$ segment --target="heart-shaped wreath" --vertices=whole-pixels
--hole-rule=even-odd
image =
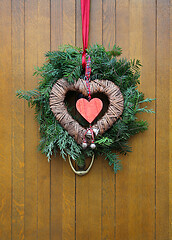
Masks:
[[[50,105],[51,109],[55,116],[58,121],[71,136],[74,137],[75,141],[80,145],[83,141],[84,135],[86,131],[76,120],[74,120],[68,112],[67,108],[64,102],[67,92],[72,90],[79,91],[85,96],[89,95],[87,94],[87,88],[85,80],[80,79],[73,84],[69,84],[66,80],[60,79],[54,85],[50,94]],[[90,82],[90,86],[91,94],[98,92],[107,94],[110,103],[109,104],[108,110],[103,117],[92,126],[93,131],[102,135],[104,132],[108,130],[119,117],[122,113],[123,109],[123,97],[121,93],[119,88],[113,82],[106,80],[95,80]],[[82,101],[78,107],[79,112],[83,115],[86,120],[90,123],[92,122],[101,110],[101,106],[96,113],[94,107],[98,104],[93,100],[99,100],[101,105],[101,100],[94,98],[89,102],[82,97],[77,103],[81,100],[85,100],[86,103]],[[90,113],[86,114],[87,112],[82,114],[82,108],[88,111],[90,110]],[[88,119],[93,116],[90,120]],[[91,104],[92,108],[89,105]]]
[[[68,154],[77,164],[81,168],[85,163],[85,158],[98,155],[104,155],[105,157],[113,167],[115,172],[120,169],[120,161],[118,157],[118,153],[126,154],[132,150],[128,145],[128,139],[132,136],[147,129],[147,122],[142,120],[138,120],[136,114],[144,112],[153,112],[152,110],[148,110],[147,106],[141,107],[140,104],[144,102],[151,102],[153,99],[144,99],[144,95],[136,88],[139,81],[140,74],[139,70],[141,65],[139,60],[135,60],[119,59],[118,56],[121,55],[121,49],[115,45],[112,50],[107,51],[103,46],[95,45],[86,51],[91,58],[91,65],[90,88],[91,94],[98,92],[105,94],[108,99],[109,103],[105,113],[100,119],[95,118],[92,128],[95,134],[95,138],[96,150],[89,147],[85,149],[81,147],[86,128],[79,123],[77,117],[71,115],[70,109],[65,101],[68,91],[73,91],[80,92],[83,96],[87,96],[86,82],[83,80],[85,75],[82,66],[81,48],[73,47],[68,45],[62,47],[57,51],[46,53],[47,61],[41,68],[36,69],[35,75],[40,75],[41,79],[37,89],[28,91],[17,91],[17,97],[26,99],[30,106],[35,106],[36,115],[40,126],[40,130],[41,138],[39,148],[41,152],[46,154],[49,160],[54,152],[55,155],[59,149],[63,158],[66,158]],[[89,105],[86,100],[81,100],[77,105],[77,110],[86,118],[87,112],[83,114],[82,105]],[[93,119],[88,118],[87,121],[92,121],[100,111],[99,96],[97,101],[93,99],[99,106],[97,111],[93,115]]]

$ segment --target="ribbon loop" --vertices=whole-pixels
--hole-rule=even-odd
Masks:
[[[81,6],[82,22],[82,32],[83,46],[82,61],[82,65],[85,70],[86,67],[86,50],[88,46],[88,42],[89,28],[89,20],[90,4],[90,0],[81,0]]]

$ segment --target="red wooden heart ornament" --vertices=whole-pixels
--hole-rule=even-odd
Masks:
[[[90,101],[86,100],[85,98],[83,98],[79,99],[76,103],[76,107],[79,113],[90,123],[94,122],[93,121],[98,115],[102,109],[103,108],[103,104],[101,100],[97,98],[90,99],[92,100]]]

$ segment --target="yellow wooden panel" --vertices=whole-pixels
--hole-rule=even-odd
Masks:
[[[38,235],[38,184],[37,180],[38,176],[37,148],[38,142],[38,127],[36,122],[34,119],[34,110],[29,108],[25,101],[25,240],[36,240]],[[38,8],[37,1],[33,0],[25,1],[25,89],[28,90],[34,89],[37,85],[37,79],[33,75],[34,70],[34,66],[37,66],[38,62],[37,48],[38,20]]]
[[[63,23],[62,21],[63,29],[62,33],[63,39],[63,44],[68,44],[75,45],[75,1],[71,0],[63,0]]]
[[[101,239],[101,205],[102,201],[101,197],[102,179],[102,158],[97,158],[95,161],[93,166],[88,176],[89,177],[88,186],[88,192],[86,193],[88,197],[88,203],[89,223],[88,236],[90,240],[97,238],[97,239]],[[90,18],[90,26],[89,43],[92,44],[96,43],[101,44],[102,44],[102,1],[98,0],[96,1],[91,1]],[[83,188],[78,189],[79,190]]]
[[[43,155],[39,152],[37,156],[38,160],[38,166],[37,164],[38,170],[38,176],[37,174],[38,180],[38,240],[48,240],[50,237],[50,163],[48,163],[47,157]],[[37,41],[37,52],[38,66],[42,66],[45,61],[45,53],[49,51],[50,49],[50,1],[48,0],[41,0],[43,1],[38,1],[38,10]],[[40,137],[37,138],[40,139]]]
[[[61,0],[51,0],[51,51],[56,50],[57,50],[58,46],[60,46],[62,44],[63,34],[62,30],[63,24],[63,18],[62,20],[63,10],[62,12],[63,1]]]
[[[122,49],[122,56],[128,58],[129,56],[129,13],[130,15],[129,11],[130,1],[126,0],[116,0],[116,41],[117,45],[119,45]]]
[[[0,98],[1,102],[0,107],[0,239],[5,240],[11,238],[11,129],[11,120],[12,115],[11,111],[12,97],[12,92],[11,69],[11,1],[7,0],[8,1],[0,1],[0,52],[1,56],[0,61]]]
[[[64,160],[60,158],[59,161],[63,161],[63,183],[62,181],[63,189],[63,193],[62,197],[63,201],[62,210],[63,210],[62,221],[62,239],[67,240],[69,239],[74,240],[76,235],[75,230],[75,176],[70,167],[68,161],[65,162]],[[75,1],[71,0],[63,0],[63,31],[62,29],[63,35],[63,44],[70,44],[75,45]]]
[[[148,104],[152,109],[156,104],[156,114],[145,114],[140,116],[149,121],[149,130],[132,138],[129,143],[133,146],[133,153],[123,158],[123,169],[116,176],[103,158],[97,158],[89,174],[83,177],[76,177],[67,163],[59,155],[48,164],[46,157],[37,152],[37,147],[39,140],[38,126],[34,118],[34,110],[29,108],[26,102],[19,100],[15,97],[15,91],[20,88],[31,89],[37,87],[37,79],[33,76],[34,66],[41,65],[45,61],[44,54],[49,49],[56,50],[58,45],[68,43],[73,45],[82,46],[80,0],[28,0],[1,0],[0,5],[0,79],[1,85],[0,130],[0,239],[24,239],[28,240],[59,239],[84,239],[151,240],[155,238],[159,240],[172,239],[171,216],[172,209],[171,196],[171,165],[169,161],[171,157],[171,130],[170,114],[171,107],[170,98],[171,94],[170,81],[170,0],[129,0],[91,0],[89,44],[102,43],[107,47],[113,45],[115,41],[123,50],[123,56],[140,59],[143,64],[140,89],[145,93],[145,97],[157,97],[156,103]]]
[[[170,40],[169,36],[170,32],[170,1],[166,0],[162,1],[158,1],[157,4],[157,74],[156,97],[156,135],[156,181],[156,232],[157,240],[165,239],[163,240],[169,239],[169,106],[170,94],[169,90],[170,82]]]
[[[130,143],[134,151],[124,158],[127,163],[124,164],[123,171],[117,174],[117,185],[116,196],[117,200],[116,205],[116,235],[117,239],[153,239],[155,234],[155,165],[155,124],[154,115],[149,115],[145,114],[140,117],[148,120],[150,126],[148,131],[133,138]],[[125,50],[125,55],[132,58],[140,59],[143,65],[143,68],[141,72],[141,86],[138,88],[145,93],[145,97],[155,97],[155,16],[155,5],[154,1],[134,1],[117,1],[117,13],[118,13],[118,5],[121,14],[117,14],[117,26],[118,25],[116,34],[117,38],[117,43],[120,44],[120,36],[122,44],[128,46],[128,53],[126,48]],[[124,19],[128,19],[128,21],[123,22],[123,14],[124,12]],[[149,104],[152,109],[155,104]],[[120,34],[120,30],[122,26],[122,31]]]
[[[172,64],[171,66],[172,60],[172,40],[170,37],[170,81],[169,85],[170,91],[170,98],[169,104],[170,102],[169,115],[169,131],[170,135],[169,140],[169,239],[171,240],[172,238],[172,90],[171,92],[172,86]],[[170,4],[170,36],[172,36],[172,27],[171,29],[172,23],[172,9]]]
[[[52,240],[56,240],[57,238],[62,239],[62,223],[63,207],[62,209],[63,203],[63,161],[64,161],[61,157],[59,153],[57,156],[52,158],[51,161],[51,238]],[[62,8],[62,4],[63,4],[61,0],[57,1],[56,0],[52,0],[51,3],[51,50],[57,50],[57,47],[62,44],[62,13],[63,15]]]
[[[129,172],[128,168],[129,168],[130,161],[132,161],[132,156],[130,159],[128,154],[128,156],[119,156],[122,160],[123,169],[119,172],[117,173],[116,180],[117,185],[116,188],[116,238],[119,239],[128,239],[128,231],[129,233],[128,224],[129,219],[128,212],[128,184]],[[124,0],[117,0],[116,3],[116,42],[122,49],[122,57],[130,58],[129,57],[129,22],[130,16],[129,7],[130,1]],[[130,143],[132,146],[132,141]]]
[[[81,47],[83,47],[82,36],[82,24],[81,9],[81,2],[80,0],[76,0],[76,10],[75,8],[76,15],[76,19],[75,23],[76,25],[75,30],[76,28],[76,32],[75,36],[76,36],[75,42],[76,46]]]
[[[116,191],[116,177],[113,170],[113,167],[110,167],[107,161],[103,159],[102,170],[102,214],[101,218],[102,226],[101,232],[102,230],[102,239],[115,239],[115,234],[116,228],[115,230],[116,222],[116,195],[115,197]],[[103,17],[102,15],[103,23],[103,44],[106,49],[112,48],[115,43],[116,24],[116,6],[115,1],[107,0],[103,2]]]
[[[24,101],[18,100],[16,97],[16,91],[21,88],[24,89],[24,1],[22,0],[19,1],[13,0],[12,5],[12,82],[13,90],[12,113],[12,159],[13,167],[12,176],[13,187],[12,206],[12,239],[17,239],[19,240],[24,239]]]

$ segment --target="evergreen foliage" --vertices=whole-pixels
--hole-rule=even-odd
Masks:
[[[35,107],[36,118],[40,126],[40,132],[41,138],[39,146],[39,150],[47,156],[50,161],[52,154],[56,154],[60,150],[61,155],[65,159],[68,153],[79,166],[84,166],[86,156],[87,157],[91,157],[93,153],[96,155],[103,155],[108,160],[110,167],[112,164],[115,174],[121,167],[118,153],[125,154],[132,151],[128,143],[129,138],[137,133],[145,131],[148,127],[147,121],[138,120],[137,115],[139,113],[145,112],[150,113],[154,111],[147,109],[147,106],[142,107],[141,104],[150,102],[154,99],[144,99],[144,94],[137,89],[137,85],[139,84],[140,70],[141,65],[139,60],[128,60],[124,58],[119,59],[118,56],[120,56],[122,52],[121,48],[115,45],[112,50],[106,51],[104,47],[96,44],[89,48],[87,51],[91,58],[91,80],[98,79],[106,79],[115,83],[120,89],[124,97],[124,110],[120,119],[106,132],[102,136],[98,136],[95,142],[97,147],[94,151],[90,148],[83,150],[60,124],[58,123],[50,109],[49,102],[49,95],[53,86],[58,79],[65,78],[68,82],[72,82],[76,79],[80,78],[84,78],[84,71],[82,67],[82,49],[80,48],[67,45],[60,47],[58,51],[48,52],[46,55],[47,60],[43,66],[35,68],[35,75],[41,77],[37,89],[26,91],[21,90],[17,91],[18,98],[22,98],[28,101],[29,106]]]

